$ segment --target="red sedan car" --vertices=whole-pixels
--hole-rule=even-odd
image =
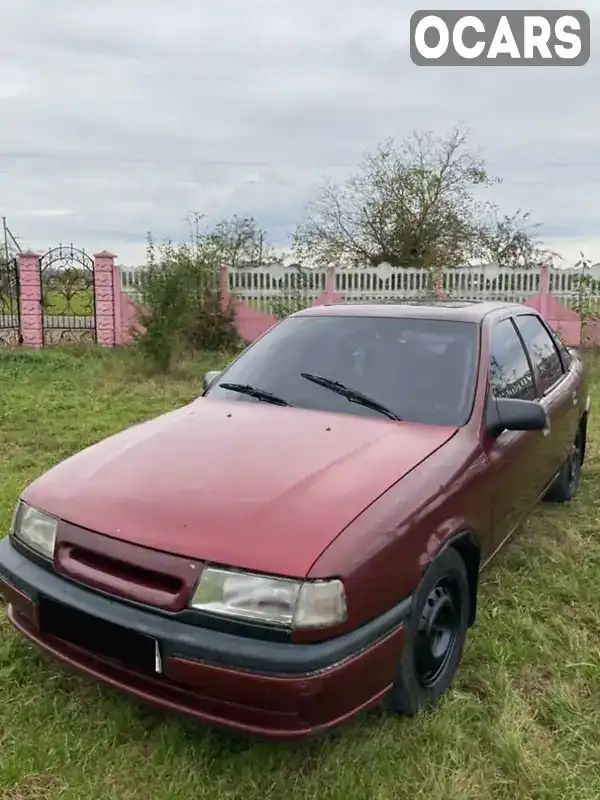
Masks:
[[[432,703],[449,687],[460,660],[467,629],[476,621],[478,576],[540,498],[568,502],[576,492],[585,451],[589,403],[584,366],[576,351],[565,348],[537,312],[522,306],[451,301],[427,305],[346,305],[312,308],[283,319],[221,372],[207,375],[203,395],[186,406],[112,436],[61,463],[30,485],[18,502],[9,536],[0,542],[0,585],[13,625],[44,651],[86,674],[144,701],[237,731],[281,738],[301,737],[325,730],[376,704],[409,715]]]

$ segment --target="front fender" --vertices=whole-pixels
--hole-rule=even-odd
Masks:
[[[477,545],[481,549],[485,531],[491,529],[491,505],[486,483],[480,479],[488,463],[479,445],[463,428],[457,435],[389,489],[356,518],[329,546],[316,561],[308,575],[311,580],[339,575],[345,583],[348,599],[348,618],[345,624],[348,628],[356,627],[384,612],[415,591],[425,570],[441,549],[466,531],[476,532]]]

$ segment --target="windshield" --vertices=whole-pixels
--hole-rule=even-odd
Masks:
[[[309,316],[286,318],[240,356],[209,389],[207,397],[248,402],[262,402],[259,396],[248,393],[248,387],[268,393],[296,407],[384,419],[393,415],[402,420],[427,424],[463,425],[470,416],[475,380],[478,328],[477,323],[409,318]],[[352,401],[336,387],[323,385],[331,380],[376,402],[368,404]],[[243,393],[224,387],[232,384],[247,388]],[[308,374],[327,381],[307,379]],[[377,405],[392,413],[385,414]]]

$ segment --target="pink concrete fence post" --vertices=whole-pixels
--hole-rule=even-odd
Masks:
[[[334,302],[336,297],[335,286],[335,278],[336,272],[334,266],[328,266],[326,272],[326,276],[325,297],[327,303]]]
[[[227,311],[230,301],[230,297],[228,275],[228,269],[227,265],[221,265],[219,269],[219,282],[221,298],[221,306],[223,311]]]
[[[540,268],[540,312],[544,319],[548,319],[550,288],[550,284],[549,271],[547,265],[542,265]]]
[[[106,250],[94,255],[94,276],[96,340],[99,345],[106,347],[112,347],[116,344],[115,329],[115,301],[114,290],[115,256]]]
[[[581,344],[582,329],[581,318],[577,312],[569,308],[550,293],[550,272],[548,266],[541,266],[539,271],[540,279],[540,284],[538,293],[528,298],[523,304],[538,311],[546,321],[561,337],[567,345],[577,345]]]
[[[324,305],[342,302],[344,297],[342,294],[336,292],[335,283],[336,285],[336,272],[335,267],[329,266],[326,270],[325,291],[315,300],[314,305]]]
[[[18,264],[20,287],[20,319],[22,343],[24,347],[38,348],[43,346],[44,342],[43,327],[43,316],[40,267],[40,256],[32,252],[19,253]]]
[[[114,262],[112,267],[113,276],[112,280],[113,294],[114,331],[114,342],[115,346],[123,344],[126,338],[123,329],[123,320],[122,297],[124,293],[121,287],[121,272]]]

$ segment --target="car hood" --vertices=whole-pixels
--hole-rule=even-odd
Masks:
[[[121,432],[65,460],[30,485],[23,495],[23,500],[65,521],[127,542],[199,560],[296,577],[304,576],[324,549],[359,514],[381,494],[455,434],[456,429],[281,407],[260,403],[199,399],[187,406]]]

